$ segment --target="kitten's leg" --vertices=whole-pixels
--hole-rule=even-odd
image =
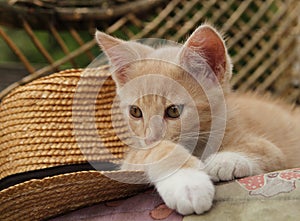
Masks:
[[[244,153],[233,152],[227,151],[223,151],[212,155],[205,160],[205,167],[204,169],[214,182],[223,181],[227,181],[243,177],[259,174],[263,172],[260,167],[256,160],[249,157]]]
[[[184,147],[168,141],[162,141],[160,144],[148,150],[135,150],[128,154],[126,160],[128,164],[124,164],[123,169],[131,168],[128,165],[131,163],[144,163],[143,169],[145,170],[150,180],[155,186],[157,190],[168,207],[175,209],[180,213],[184,215],[194,213],[200,214],[210,209],[211,208],[214,195],[214,187],[212,182],[207,174],[202,169],[204,165],[199,159],[191,155]]]
[[[205,160],[205,166],[204,170],[210,175],[213,181],[226,181],[238,178],[260,174],[264,172],[273,171],[279,169],[284,168],[284,156],[278,147],[277,148],[274,144],[267,140],[262,138],[254,137],[236,145],[229,146],[223,148],[221,152],[212,155]]]

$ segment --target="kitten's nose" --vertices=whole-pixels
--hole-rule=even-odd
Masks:
[[[165,126],[166,128],[164,121],[162,117],[158,115],[155,115],[154,117],[153,115],[149,121],[149,126],[146,132],[146,135],[145,142],[148,146],[149,145],[161,140],[164,136],[165,132]]]

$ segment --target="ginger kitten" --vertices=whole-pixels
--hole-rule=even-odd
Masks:
[[[282,104],[278,104],[268,99],[251,94],[241,94],[230,92],[229,81],[231,74],[231,62],[224,42],[220,34],[212,27],[208,25],[202,25],[196,29],[183,46],[170,46],[155,48],[135,42],[126,42],[97,31],[96,38],[100,46],[109,59],[112,69],[112,75],[117,87],[117,93],[120,99],[120,105],[132,134],[130,149],[126,155],[122,169],[133,170],[144,170],[148,177],[150,182],[154,184],[159,193],[167,205],[182,214],[203,213],[211,208],[214,195],[214,187],[212,181],[224,181],[270,171],[300,166],[300,113]]]

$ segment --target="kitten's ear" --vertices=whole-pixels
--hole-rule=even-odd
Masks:
[[[136,55],[126,46],[126,42],[122,40],[113,37],[97,30],[95,36],[97,42],[102,50],[108,58],[113,73],[113,77],[116,82],[118,86],[122,86],[124,84],[128,81],[128,76],[126,72],[129,63],[134,60]]]
[[[226,79],[232,77],[224,75],[231,75],[231,66],[229,58],[224,41],[218,32],[212,27],[208,25],[202,25],[196,29],[188,39],[184,45],[179,57],[181,66],[182,65],[195,75],[199,75],[203,70],[203,65],[204,61],[209,65],[213,73],[206,74],[208,78],[215,79],[215,77],[210,75],[214,73],[219,82],[223,82]]]
[[[134,42],[125,41],[113,37],[97,30],[95,36],[97,42],[104,53],[105,53],[109,60],[112,70],[113,77],[117,84],[117,86],[122,86],[130,80],[130,75],[127,70],[130,65],[130,63],[142,58],[153,49],[147,46]]]

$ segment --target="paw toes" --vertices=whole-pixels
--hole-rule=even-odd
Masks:
[[[177,173],[170,177],[157,183],[156,186],[158,191],[169,208],[175,209],[181,214],[186,215],[194,213],[200,214],[210,209],[211,208],[214,195],[214,187],[207,174],[201,171],[193,170],[189,170],[185,170],[179,171]]]
[[[206,166],[205,170],[214,182],[223,181],[227,181],[232,180],[236,178],[239,178],[252,175],[253,174],[252,167],[256,166],[246,157],[238,153],[228,152],[221,152],[210,157],[205,161],[206,165]]]

